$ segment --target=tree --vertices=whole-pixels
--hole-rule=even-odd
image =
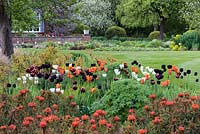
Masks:
[[[114,24],[114,23],[111,17],[112,13],[111,7],[111,3],[107,1],[99,0],[83,0],[77,4],[78,12],[76,15],[76,18],[84,24],[87,25],[97,33],[98,31],[105,32],[106,29],[110,26]]]
[[[25,0],[0,0],[0,43],[2,50],[3,54],[9,57],[14,53],[12,42],[12,37],[11,33],[12,27],[14,23],[16,27],[13,27],[16,30],[22,30],[22,31],[29,28],[34,25],[37,22],[35,18],[34,20],[35,12],[36,10],[42,13],[42,15],[43,19],[47,20],[51,20],[51,22],[57,22],[58,24],[58,20],[61,24],[64,21],[68,20],[66,18],[60,19],[55,19],[60,17],[58,17],[61,13],[63,17],[64,16],[69,12],[66,12],[72,4],[76,3],[76,0]]]
[[[187,0],[184,5],[182,9],[180,11],[181,16],[183,17],[189,26],[190,29],[200,29],[200,0]]]
[[[118,5],[116,12],[116,14],[120,21],[124,26],[131,27],[144,27],[154,25],[159,25],[160,27],[160,39],[163,39],[164,27],[166,21],[172,14],[177,13],[182,6],[184,2],[181,0],[122,0],[120,4],[121,5]]]

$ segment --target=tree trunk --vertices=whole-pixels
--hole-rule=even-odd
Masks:
[[[3,1],[0,1],[0,45],[2,49],[2,53],[7,56],[9,57],[14,53],[12,41],[11,26],[10,21],[8,20],[10,20],[8,16],[5,11],[5,6]]]
[[[163,40],[164,28],[164,17],[161,17],[160,20],[160,40]]]

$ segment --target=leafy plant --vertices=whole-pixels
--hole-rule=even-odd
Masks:
[[[111,85],[111,89],[108,91],[106,93],[101,99],[100,101],[97,101],[93,103],[92,108],[93,111],[100,109],[106,110],[107,113],[108,111],[108,115],[112,116],[116,115],[120,115],[122,119],[126,119],[124,118],[125,116],[126,118],[128,109],[132,108],[139,109],[144,105],[146,100],[148,99],[148,95],[150,94],[150,90],[147,90],[146,86],[138,84],[139,83],[130,79],[124,79],[112,83]]]

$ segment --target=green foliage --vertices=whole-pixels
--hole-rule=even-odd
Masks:
[[[177,41],[176,39],[176,42],[184,44],[182,45],[185,46],[188,50],[192,49],[193,46],[196,46],[198,50],[199,48],[200,50],[200,33],[198,31],[192,30],[190,30],[186,32],[182,35],[180,37]]]
[[[118,37],[122,37],[126,36],[126,32],[124,28],[117,26],[114,26],[110,27],[106,30],[105,35],[108,39],[112,39],[110,38],[117,36]]]
[[[152,40],[155,39],[159,39],[160,35],[160,31],[154,31],[150,33],[148,37],[148,38]],[[165,33],[164,32],[163,36],[165,39],[167,37]]]
[[[145,102],[148,98],[147,96],[150,94],[150,90],[148,90],[146,86],[142,85],[137,82],[130,79],[124,79],[112,83],[111,85],[111,89],[108,91],[106,93],[101,99],[100,101],[94,102],[92,106],[92,110],[94,111],[98,109],[102,109],[107,111],[109,116],[121,115],[121,117],[123,120],[125,116],[126,118],[128,109],[132,108],[139,109],[143,106]]]

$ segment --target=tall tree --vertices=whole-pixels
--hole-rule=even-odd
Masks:
[[[81,0],[77,5],[78,11],[76,15],[76,18],[84,24],[89,26],[94,32],[94,34],[98,34],[99,30],[100,31],[104,33],[106,29],[107,28],[112,25],[114,24],[114,23],[111,16],[112,16],[112,13],[111,4],[109,1],[99,0]]]
[[[14,50],[13,50],[11,29],[12,31],[12,24],[15,24],[16,27],[13,27],[16,30],[22,30],[22,31],[29,28],[35,24],[36,20],[35,18],[34,20],[35,12],[36,10],[41,12],[42,14],[43,19],[48,20],[52,21],[51,22],[55,21],[58,23],[58,21],[61,23],[66,21],[66,19],[65,18],[57,20],[56,19],[57,16],[61,15],[61,13],[63,17],[66,13],[67,9],[69,9],[70,5],[76,3],[76,0],[26,0],[0,0],[0,43],[2,50],[3,54],[9,57],[13,54]]]
[[[190,29],[200,29],[200,0],[186,0],[186,1],[183,7],[180,11],[181,16],[183,17],[189,26]]]
[[[178,12],[184,2],[185,1],[179,0],[122,0],[120,4],[121,5],[118,5],[116,12],[116,14],[120,21],[124,26],[131,27],[144,27],[154,25],[159,25],[160,29],[160,39],[163,39],[164,27],[166,20],[173,14]]]

